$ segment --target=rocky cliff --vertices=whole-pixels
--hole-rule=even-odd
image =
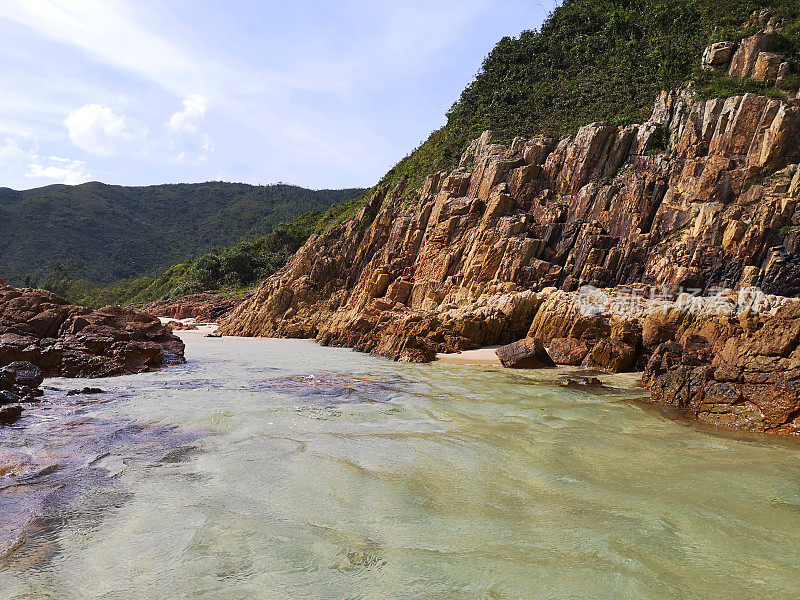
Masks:
[[[303,337],[400,360],[427,361],[438,352],[451,352],[534,337],[546,341],[581,338],[584,346],[562,342],[562,363],[596,365],[613,371],[644,367],[656,353],[667,371],[675,372],[682,358],[655,345],[642,345],[641,321],[634,328],[622,324],[612,337],[610,316],[590,335],[574,331],[575,315],[560,323],[552,305],[557,290],[570,293],[586,285],[602,288],[643,285],[660,295],[758,287],[767,295],[794,296],[800,293],[800,167],[800,101],[793,94],[766,96],[747,94],[703,101],[688,88],[661,93],[649,121],[624,127],[595,122],[564,138],[517,138],[505,144],[495,143],[489,131],[471,143],[456,168],[429,176],[419,190],[380,188],[355,217],[322,235],[313,237],[288,263],[224,321],[220,332],[230,335]],[[787,63],[770,49],[774,39],[770,27],[741,42],[711,46],[703,56],[704,66],[740,78],[759,78],[773,82],[786,75]],[[659,390],[659,370],[654,366],[648,381],[656,400],[671,401]],[[724,336],[746,335],[747,325]],[[787,406],[782,424],[795,419]],[[631,349],[610,347],[613,338]],[[780,354],[793,351],[794,338]]]

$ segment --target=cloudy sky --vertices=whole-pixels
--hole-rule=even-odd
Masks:
[[[252,0],[1,0],[0,5],[0,59],[3,75],[0,79],[0,186],[20,189],[55,183],[77,183],[92,180],[129,185],[216,180],[268,183],[283,181],[314,188],[368,186],[444,122],[444,113],[475,74],[483,58],[500,37],[538,27],[552,7],[552,1],[496,0],[361,1],[333,0],[256,1]]]

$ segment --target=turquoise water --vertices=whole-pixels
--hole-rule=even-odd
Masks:
[[[17,469],[0,480],[0,507],[6,524],[0,527],[0,598],[224,598],[307,599],[328,598],[517,598],[788,599],[800,596],[800,445],[786,441],[723,436],[671,421],[630,401],[631,393],[571,391],[552,385],[553,373],[506,371],[495,367],[399,364],[302,341],[204,338],[186,333],[188,365],[151,374],[95,381],[51,380],[51,404],[30,411],[18,430],[0,429],[0,458]],[[90,383],[106,390],[102,396],[64,398],[63,391]]]

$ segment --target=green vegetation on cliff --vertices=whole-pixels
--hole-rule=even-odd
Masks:
[[[239,292],[253,287],[282,267],[288,259],[312,234],[323,214],[321,210],[311,210],[289,223],[282,223],[271,233],[255,239],[246,239],[228,248],[215,248],[198,257],[175,265],[156,275],[124,279],[105,286],[99,286],[78,276],[73,264],[59,265],[38,285],[65,297],[74,303],[92,307],[99,307],[111,304],[123,305],[145,303],[202,292]]]
[[[95,284],[107,284],[122,279],[154,272],[216,247],[222,247],[269,234],[277,226],[311,210],[323,211],[332,206],[349,201],[363,193],[362,189],[314,191],[283,184],[260,186],[232,183],[171,184],[137,187],[115,186],[94,182],[76,186],[55,185],[22,191],[0,188],[0,275],[12,284],[34,284],[49,280],[79,277]]]
[[[454,166],[470,141],[489,128],[507,140],[515,136],[564,135],[597,120],[623,125],[647,119],[658,93],[699,76],[699,59],[708,43],[725,39],[737,40],[754,32],[741,27],[755,10],[770,9],[775,19],[787,21],[779,41],[781,53],[793,57],[792,73],[800,73],[800,3],[796,0],[564,0],[538,31],[525,31],[517,38],[504,37],[486,58],[479,73],[447,114],[447,123],[387,173],[378,185],[394,186],[403,181],[407,191],[415,190],[428,174]],[[710,94],[715,86],[730,94],[740,90],[732,82],[704,81]],[[338,207],[330,211],[332,219],[353,213]]]

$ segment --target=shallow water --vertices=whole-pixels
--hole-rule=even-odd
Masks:
[[[188,365],[150,374],[89,382],[109,391],[101,396],[64,398],[64,390],[82,387],[88,382],[52,379],[48,403],[29,411],[17,429],[0,429],[0,466],[13,464],[12,473],[0,478],[0,598],[271,598],[455,598],[771,598],[798,598],[800,570],[800,443],[725,436],[671,421],[628,400],[632,394],[573,391],[551,386],[552,374],[513,372],[491,367],[398,364],[305,341],[208,339],[186,332]]]

